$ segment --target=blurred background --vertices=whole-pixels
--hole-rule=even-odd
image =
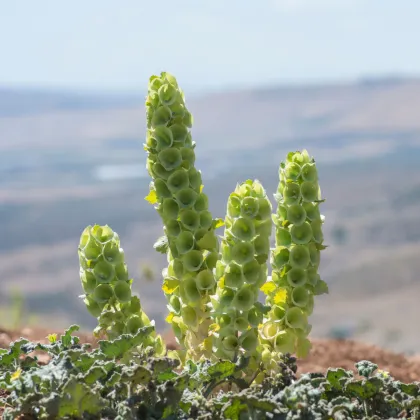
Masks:
[[[417,0],[331,0],[189,1],[99,0],[63,2],[39,0],[32,2],[0,2],[0,325],[11,327],[33,324],[60,328],[76,322],[87,330],[96,324],[78,297],[82,292],[79,279],[77,249],[81,231],[89,224],[108,224],[120,234],[136,292],[140,292],[143,306],[161,331],[165,329],[166,306],[161,287],[161,272],[166,260],[151,247],[163,231],[160,219],[153,207],[144,200],[150,181],[145,169],[146,156],[142,145],[145,133],[144,101],[149,76],[165,71],[173,73],[184,90],[188,106],[195,119],[192,135],[197,144],[197,167],[201,170],[214,217],[224,217],[226,198],[240,180],[259,178],[272,198],[278,184],[278,166],[289,151],[306,148],[317,160],[323,196],[328,200],[321,206],[326,217],[325,236],[329,248],[322,253],[321,274],[330,287],[330,295],[317,298],[312,337],[349,337],[408,353],[420,353],[420,58],[418,52],[420,4]]]

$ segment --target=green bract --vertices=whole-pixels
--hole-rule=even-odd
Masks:
[[[141,307],[140,300],[137,296],[132,295],[131,288],[132,281],[129,277],[123,250],[120,246],[119,236],[108,226],[95,225],[86,227],[81,236],[78,250],[80,265],[80,276],[82,287],[85,293],[83,299],[89,312],[98,319],[98,325],[94,332],[98,336],[105,335],[110,339],[114,339],[125,333],[136,334],[142,327],[151,326],[151,322]],[[153,331],[141,344],[146,347],[151,345],[158,354],[164,354],[165,350],[162,338]]]
[[[319,278],[320,251],[324,249],[322,230],[323,216],[320,215],[319,206],[322,201],[315,162],[305,150],[301,152],[289,153],[285,162],[281,163],[279,173],[280,181],[275,197],[278,204],[277,211],[273,216],[275,227],[275,248],[271,251],[272,279],[262,289],[267,295],[266,304],[271,307],[266,320],[260,329],[262,347],[265,355],[265,364],[268,369],[276,369],[276,361],[279,353],[295,353],[300,357],[305,357],[310,349],[310,343],[307,337],[311,328],[307,321],[313,310],[314,296],[328,292],[325,282]]]
[[[148,201],[154,204],[163,221],[168,247],[167,253],[169,266],[163,273],[164,280],[163,290],[168,300],[170,314],[167,320],[171,322],[178,342],[188,357],[197,360],[206,352],[205,341],[208,336],[208,327],[211,323],[209,303],[211,295],[215,293],[216,285],[213,270],[218,259],[219,244],[214,231],[216,222],[208,210],[208,199],[203,190],[201,174],[194,166],[195,160],[194,143],[191,136],[192,117],[186,106],[183,93],[172,75],[164,72],[159,76],[150,77],[146,106],[147,131],[145,149],[147,153],[147,169],[152,179]]]
[[[257,181],[249,180],[237,186],[234,192],[229,196],[225,221],[225,232],[221,245],[222,258],[217,263],[215,272],[218,282],[216,296],[212,298],[213,311],[212,315],[219,328],[213,335],[213,352],[217,357],[234,360],[241,354],[251,356],[257,348],[258,342],[258,326],[264,317],[257,303],[259,289],[267,280],[267,262],[269,255],[269,242],[271,230],[271,205],[261,184]],[[262,225],[267,228],[261,230]]]

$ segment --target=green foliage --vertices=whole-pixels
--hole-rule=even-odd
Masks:
[[[359,362],[356,367],[363,379],[354,378],[353,372],[342,369],[329,369],[324,376],[320,373],[306,374],[296,381],[296,359],[285,354],[280,360],[277,374],[264,379],[261,384],[250,384],[234,375],[243,368],[244,360],[238,360],[237,364],[227,360],[194,362],[190,359],[182,368],[179,361],[166,357],[154,357],[152,349],[140,350],[138,346],[150,332],[146,326],[133,335],[127,334],[111,341],[107,340],[100,341],[97,348],[93,349],[88,344],[80,345],[79,339],[71,334],[79,328],[73,325],[59,338],[50,335],[50,344],[33,343],[23,339],[11,343],[9,349],[0,351],[0,390],[5,391],[0,398],[0,406],[5,408],[3,420],[11,420],[23,415],[30,419],[128,419],[166,419],[170,420],[205,419],[275,419],[279,420],[300,419],[385,419],[398,418],[419,419],[420,387],[418,383],[406,384],[396,381],[385,372],[376,372],[378,366],[367,361]],[[47,353],[50,357],[49,363],[44,365],[31,355],[35,351]],[[227,383],[232,390],[222,392]]]

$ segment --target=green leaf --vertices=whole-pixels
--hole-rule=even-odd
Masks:
[[[343,381],[353,377],[352,372],[344,370],[345,369],[340,368],[336,369],[332,369],[330,368],[327,372],[326,377],[327,381],[335,388],[338,389],[342,389],[344,384]]]
[[[363,400],[369,399],[375,395],[378,391],[381,386],[376,383],[369,380],[367,381],[356,381],[348,383],[345,387],[345,391]],[[372,379],[381,380],[378,378],[370,378]]]
[[[97,380],[104,379],[107,375],[107,371],[101,366],[94,366],[89,369],[89,370],[84,376],[83,378],[86,383],[86,384],[90,385],[94,384]]]
[[[136,385],[146,384],[151,381],[152,376],[152,372],[148,369],[146,367],[137,365],[133,367],[124,367],[122,373],[121,377],[121,381],[126,382],[130,382]]]
[[[365,360],[363,360],[356,363],[355,366],[360,376],[363,376],[367,378],[373,374],[378,368],[378,365],[372,362]]]
[[[166,254],[168,250],[169,246],[168,239],[166,235],[159,237],[158,239],[153,246],[154,249],[158,252],[162,254]]]
[[[249,406],[247,407],[256,409],[263,410],[270,413],[277,408],[278,408],[277,404],[273,401],[269,399],[265,398],[259,398],[255,396],[249,395],[248,395],[244,398],[241,400]]]
[[[247,406],[241,402],[241,400],[237,397],[226,403],[222,411],[223,414],[225,419],[232,420],[238,420],[240,419],[240,415],[242,411],[247,410]]]
[[[207,370],[207,372],[211,377],[215,379],[220,380],[227,378],[227,377],[232,375],[235,371],[235,367],[236,367],[235,363],[234,363],[230,361],[220,361],[215,364],[210,366]]]
[[[400,386],[401,390],[408,395],[415,397],[418,397],[420,393],[420,389],[419,385],[415,384],[409,384],[401,383]]]
[[[92,392],[91,388],[84,384],[78,383],[75,377],[71,377],[61,390],[60,395],[58,414],[59,418],[63,418],[66,416],[77,416],[82,417],[85,413],[94,414],[98,414],[104,407],[108,405],[106,401],[96,394]]]
[[[320,279],[316,284],[314,288],[314,292],[316,296],[317,295],[328,294],[329,292],[328,286],[326,282]]]
[[[262,304],[262,303],[257,301],[256,303],[255,301],[254,307],[259,311],[264,314],[268,314],[270,312],[271,308],[271,306]]]
[[[72,325],[66,330],[65,331],[63,336],[62,334],[60,340],[61,338],[62,345],[66,348],[71,347],[69,346],[75,345],[79,343],[79,339],[78,337],[74,337],[73,338],[72,333],[77,331],[81,328],[77,325]]]
[[[99,347],[101,351],[105,355],[110,358],[119,359],[123,357],[124,355],[135,347],[141,345],[150,335],[154,330],[154,326],[145,326],[138,331],[135,335],[124,334],[112,341],[102,340],[98,342]]]

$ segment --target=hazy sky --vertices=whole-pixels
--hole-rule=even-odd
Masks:
[[[142,91],[150,74],[166,70],[175,74],[185,88],[195,90],[267,84],[271,82],[282,83],[312,82],[397,73],[420,75],[420,0],[133,0],[0,0],[0,85],[12,86],[21,85],[91,89],[124,90]]]

